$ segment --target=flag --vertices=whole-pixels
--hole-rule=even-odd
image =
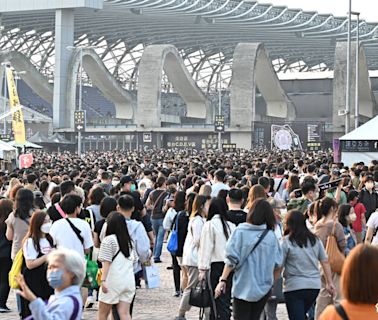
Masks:
[[[24,122],[23,113],[21,109],[19,109],[12,114],[12,128],[13,128],[15,143],[23,145],[26,143],[25,128]],[[17,90],[11,68],[7,67],[6,70],[9,95],[10,110],[14,109],[20,106],[19,98],[17,92]]]

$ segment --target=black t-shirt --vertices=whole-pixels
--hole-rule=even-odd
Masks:
[[[178,212],[178,216],[176,216],[172,228],[173,229],[175,228],[176,220],[178,223],[177,231],[178,233],[178,248],[176,252],[176,256],[178,257],[182,257],[184,245],[188,230],[189,218],[189,216],[185,210]]]
[[[242,210],[230,210],[227,212],[228,220],[233,223],[237,226],[241,223],[247,222],[246,221],[247,214]]]
[[[99,236],[101,233],[101,229],[102,231],[103,226],[105,223],[105,219],[101,219],[103,220],[98,221],[95,223],[94,232],[98,234]]]
[[[60,213],[58,211],[55,206],[55,204],[53,204],[48,208],[47,212],[49,216],[52,221],[53,222],[54,222],[61,219],[62,217]]]
[[[151,218],[147,215],[141,217],[141,212],[144,208],[144,206],[140,197],[140,195],[138,191],[133,191],[135,192],[122,192],[121,195],[129,195],[133,197],[134,203],[134,210],[131,216],[131,219],[136,220],[142,222],[143,225],[147,233],[153,231],[152,226],[150,219]]]
[[[5,257],[9,258],[10,260],[11,254],[11,250],[12,242],[6,239],[6,226],[5,222],[1,225],[0,226],[0,257],[4,258]]]

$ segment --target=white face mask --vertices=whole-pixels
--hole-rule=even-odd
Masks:
[[[356,213],[351,213],[349,216],[349,217],[351,221],[351,222],[355,222],[357,218],[357,217]]]
[[[41,229],[40,227],[41,232],[46,233],[44,234],[48,234],[50,231],[52,223],[51,222],[47,222],[47,223],[42,224]]]

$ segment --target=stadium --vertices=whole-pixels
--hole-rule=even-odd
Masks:
[[[298,136],[303,147],[329,147],[332,140],[345,132],[346,79],[348,19],[253,1],[189,0],[158,1],[154,0],[92,0],[66,1],[34,1],[26,4],[22,1],[5,1],[0,6],[1,17],[0,58],[3,68],[10,64],[15,71],[21,104],[25,107],[27,135],[31,142],[56,146],[48,137],[58,132],[66,147],[75,147],[67,143],[76,141],[74,110],[85,110],[86,116],[82,144],[84,149],[109,150],[113,148],[172,147],[218,148],[218,138],[214,130],[214,115],[224,115],[222,143],[244,148],[271,146],[271,126],[289,124]],[[378,68],[376,33],[378,25],[361,20],[351,22],[352,45],[350,60],[350,112],[347,117],[353,128],[355,120],[355,89],[358,82],[358,122],[362,124],[377,114],[376,96],[378,92],[378,80],[367,73]],[[7,117],[3,135],[11,134],[11,117]],[[357,57],[355,38],[358,30],[360,44]],[[7,111],[7,95],[2,94],[2,104]],[[355,75],[356,57],[360,71]],[[2,80],[2,93],[5,84]]]

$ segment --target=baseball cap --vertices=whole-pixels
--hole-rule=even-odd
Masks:
[[[133,182],[133,180],[131,176],[127,175],[125,176],[124,176],[121,178],[119,183],[121,187],[126,184],[130,182]]]

